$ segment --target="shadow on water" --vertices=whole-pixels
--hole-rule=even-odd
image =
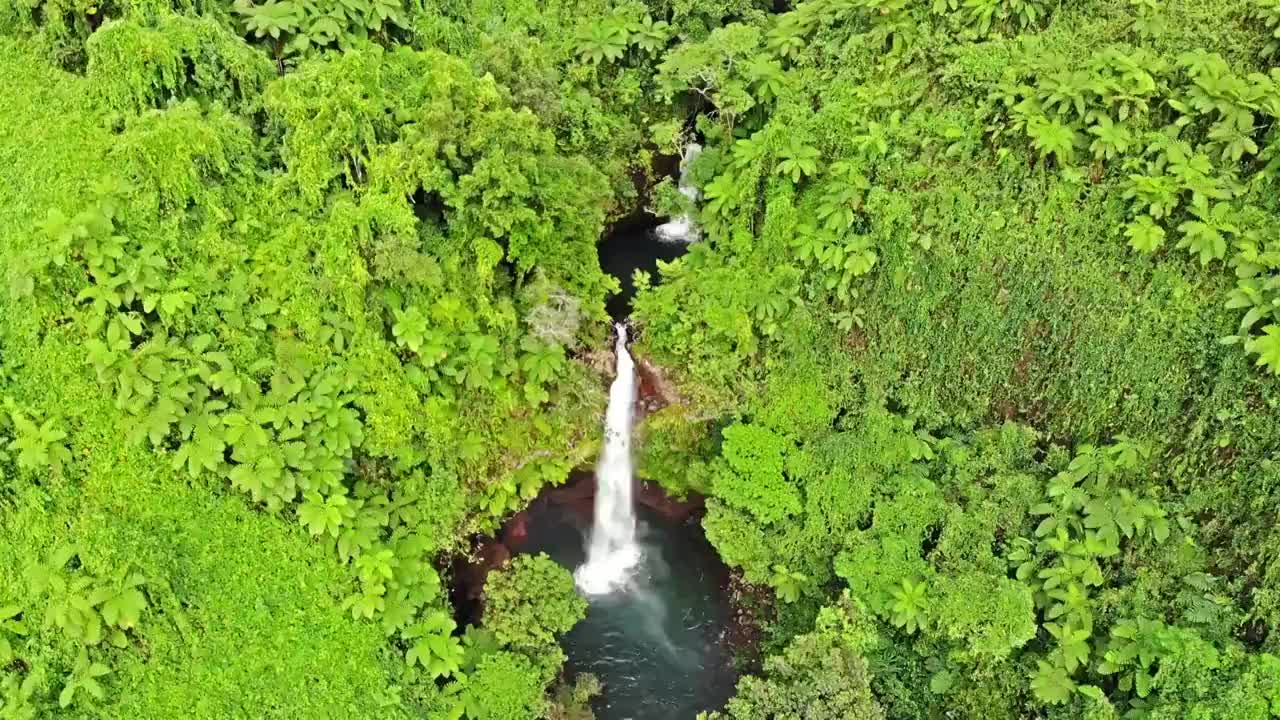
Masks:
[[[632,588],[626,592],[589,598],[588,616],[563,639],[569,673],[591,672],[603,682],[603,694],[593,706],[598,720],[690,720],[700,711],[721,708],[732,693],[736,679],[726,632],[731,613],[726,596],[727,571],[695,522],[679,523],[665,518],[642,506],[637,509],[639,538],[645,555]],[[583,562],[591,514],[568,505],[540,502],[529,509],[526,539],[517,550],[522,553],[544,552],[571,571]]]
[[[639,211],[617,222],[597,245],[601,268],[604,272],[618,278],[623,290],[608,299],[606,306],[610,316],[616,320],[624,320],[630,313],[632,300],[635,294],[633,275],[635,269],[647,271],[655,283],[658,279],[657,264],[659,260],[670,261],[686,253],[689,246],[678,242],[665,242],[657,238],[654,229],[663,222],[653,215]]]

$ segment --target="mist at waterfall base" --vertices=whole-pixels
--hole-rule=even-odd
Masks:
[[[640,506],[636,516],[636,540],[641,552],[626,591],[584,596],[589,604],[587,615],[561,642],[567,656],[566,670],[570,677],[585,671],[596,675],[603,683],[603,694],[592,703],[597,720],[691,720],[699,711],[720,709],[732,694],[737,678],[725,632],[732,614],[724,593],[728,573],[697,525],[673,521]],[[524,553],[545,552],[564,567],[575,570],[586,561],[585,547],[591,519],[585,509],[543,501],[531,508],[527,526],[528,535],[517,551]]]

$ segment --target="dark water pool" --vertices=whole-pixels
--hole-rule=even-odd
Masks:
[[[649,273],[653,282],[658,282],[657,261],[669,261],[686,253],[689,247],[683,243],[664,242],[658,239],[653,230],[664,221],[648,213],[638,213],[617,223],[598,245],[598,251],[601,267],[604,272],[618,278],[622,287],[622,292],[608,299],[606,305],[609,314],[616,320],[622,320],[630,314],[632,300],[636,292],[633,281],[633,272],[638,269]]]
[[[731,612],[725,594],[726,570],[696,523],[674,523],[642,507],[637,509],[639,533],[645,554],[636,588],[624,594],[591,598],[587,616],[563,639],[569,673],[591,672],[603,683],[603,694],[593,706],[598,720],[692,720],[699,711],[721,708],[733,692],[736,677],[725,632]],[[527,538],[517,550],[522,553],[544,552],[571,571],[585,559],[585,540],[591,519],[589,511],[575,511],[571,506],[539,502],[531,510]]]

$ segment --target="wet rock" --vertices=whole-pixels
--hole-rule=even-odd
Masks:
[[[510,549],[518,548],[528,537],[528,527],[529,509],[517,513],[505,523],[500,532],[500,540]]]
[[[460,625],[480,623],[483,612],[483,590],[489,572],[506,564],[512,556],[511,550],[503,542],[496,540],[488,540],[479,543],[469,557],[458,558],[453,564],[453,581],[449,592],[455,609],[456,619]]]
[[[731,621],[726,631],[726,640],[732,649],[733,655],[741,670],[746,673],[758,673],[762,662],[761,646],[764,623],[760,620],[774,615],[774,596],[767,588],[752,585],[743,578],[740,572],[735,570],[728,575],[725,589],[732,611]]]
[[[645,414],[655,412],[673,404],[680,403],[681,399],[670,382],[666,378],[661,369],[642,358],[636,358],[636,366],[638,378],[637,393],[637,409],[640,414]]]
[[[554,504],[564,504],[569,505],[584,502],[590,503],[593,499],[596,492],[594,473],[582,471],[574,471],[570,476],[565,485],[544,490],[541,497]]]
[[[686,522],[693,516],[700,513],[705,507],[705,499],[701,496],[692,494],[684,499],[678,499],[668,495],[664,489],[655,482],[644,480],[638,483],[636,500],[640,504],[653,510],[663,516],[681,522]]]
[[[664,517],[681,522],[685,521],[704,510],[706,499],[694,493],[682,499],[669,495],[663,487],[654,481],[641,480],[636,483],[635,501]],[[568,506],[575,510],[584,509],[590,514],[596,491],[596,480],[594,474],[585,472],[574,472],[566,485],[544,491],[543,496],[550,503]]]

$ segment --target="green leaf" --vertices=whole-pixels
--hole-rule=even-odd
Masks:
[[[930,679],[929,686],[930,691],[936,695],[943,695],[947,694],[954,684],[954,679],[950,671],[942,670],[933,674]]]
[[[1157,543],[1163,543],[1168,537],[1170,533],[1170,526],[1166,518],[1157,518],[1152,521],[1151,528],[1152,535]]]
[[[577,43],[577,54],[582,61],[594,64],[621,59],[626,49],[627,41],[625,30],[610,23],[596,20],[587,24],[583,32],[579,36]]]
[[[1077,687],[1064,668],[1042,661],[1037,661],[1038,670],[1031,675],[1031,687],[1037,699],[1047,704],[1056,705],[1067,702]]]
[[[820,156],[819,151],[815,148],[804,145],[797,137],[793,136],[788,146],[778,153],[781,160],[775,169],[775,173],[790,177],[793,183],[799,183],[802,177],[815,174],[817,170],[817,160]]]
[[[1165,230],[1154,222],[1149,215],[1140,215],[1136,220],[1127,224],[1124,231],[1130,246],[1139,252],[1150,253],[1154,252],[1163,245],[1165,237]]]
[[[326,498],[316,491],[311,491],[305,494],[306,500],[298,507],[298,516],[301,523],[306,526],[312,535],[320,535],[327,534],[336,538],[345,519],[350,512],[346,495],[336,494]]]
[[[1150,694],[1152,687],[1153,677],[1142,669],[1134,672],[1135,690],[1139,697],[1145,698]]]
[[[1255,365],[1264,367],[1273,374],[1280,374],[1280,325],[1270,324],[1263,327],[1263,335],[1251,339],[1246,342],[1245,348],[1248,353],[1259,355]]]
[[[925,625],[924,611],[926,606],[926,588],[924,582],[914,582],[904,579],[900,587],[891,591],[890,620],[895,626],[903,628],[907,633],[914,633]]]
[[[1132,135],[1128,129],[1122,125],[1116,124],[1106,114],[1098,117],[1098,122],[1087,130],[1096,138],[1090,146],[1091,150],[1097,158],[1110,160],[1127,153],[1133,141]]]
[[[1076,690],[1082,695],[1098,702],[1105,700],[1105,695],[1102,690],[1102,689],[1094,685],[1079,685]]]
[[[1043,157],[1054,156],[1060,164],[1070,164],[1074,159],[1077,139],[1076,134],[1071,128],[1054,120],[1049,120],[1043,117],[1035,117],[1027,124],[1026,131],[1028,135],[1032,140],[1032,145],[1040,152]]]
[[[109,624],[126,630],[136,627],[141,615],[147,604],[146,598],[141,591],[135,588],[127,588],[104,602],[100,609],[104,620]]]

